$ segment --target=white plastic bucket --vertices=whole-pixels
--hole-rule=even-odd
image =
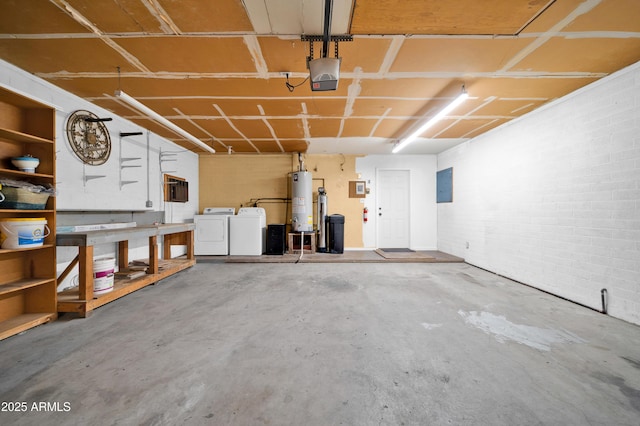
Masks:
[[[14,249],[38,247],[43,245],[45,239],[49,234],[49,230],[46,218],[4,218],[0,220],[0,240],[2,249]]]
[[[94,286],[94,295],[98,296],[104,294],[111,292],[113,290],[114,282],[115,259],[110,257],[109,258],[95,259],[93,264]]]

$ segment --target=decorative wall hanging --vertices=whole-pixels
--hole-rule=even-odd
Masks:
[[[109,158],[111,151],[111,142],[109,132],[104,122],[113,120],[110,118],[100,118],[88,111],[84,110],[77,110],[68,117],[66,124],[66,132],[68,141],[76,156],[85,164],[97,166],[105,163]]]

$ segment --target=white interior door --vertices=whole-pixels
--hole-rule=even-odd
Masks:
[[[409,231],[410,231],[409,222],[410,217],[409,200],[409,180],[410,174],[409,170],[378,170],[378,202],[376,214],[377,216],[377,248],[409,248],[410,244]]]

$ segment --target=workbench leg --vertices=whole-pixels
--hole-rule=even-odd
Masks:
[[[153,236],[149,237],[149,267],[147,271],[148,274],[158,274],[158,251],[157,236]]]
[[[175,234],[167,234],[163,236],[163,259],[167,260],[171,259],[171,248],[173,244],[173,235]]]
[[[187,259],[191,260],[195,259],[194,250],[194,232],[195,231],[191,230],[185,233],[185,235],[187,251],[186,256],[187,254]]]
[[[84,304],[80,307],[80,311],[78,312],[78,316],[81,318],[88,318],[92,316],[93,310],[92,309],[88,309],[87,306],[89,304]]]
[[[122,271],[128,268],[129,263],[128,258],[128,240],[123,241],[118,241],[118,262],[119,270]]]
[[[93,261],[93,246],[79,246],[79,299],[82,300],[88,301],[92,300],[94,296]]]

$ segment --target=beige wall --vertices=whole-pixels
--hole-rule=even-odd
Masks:
[[[199,199],[200,213],[204,207],[250,207],[258,199],[264,199],[257,205],[266,209],[267,223],[291,223],[290,203],[278,200],[266,200],[267,198],[278,199],[290,199],[290,173],[298,170],[299,163],[297,154],[267,155],[231,155],[222,154],[213,156],[205,155],[201,156],[199,162]],[[313,175],[314,223],[318,223],[315,216],[317,188],[324,185],[327,191],[329,214],[341,214],[345,216],[345,248],[363,248],[362,227],[362,205],[359,199],[349,197],[349,181],[356,180],[355,163],[356,156],[350,155],[303,155],[306,170]]]

